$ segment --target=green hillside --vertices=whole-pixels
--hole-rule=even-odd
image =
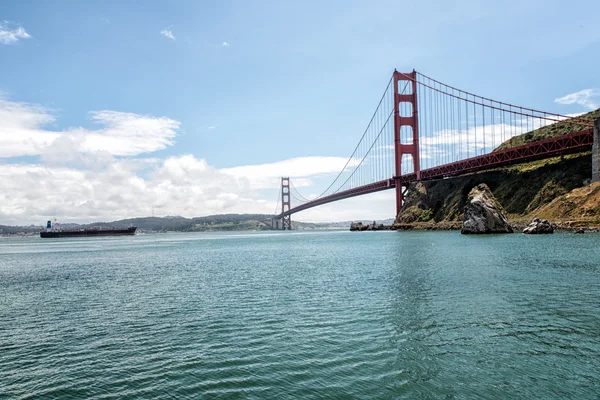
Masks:
[[[223,214],[203,217],[186,218],[178,216],[176,217],[146,217],[125,219],[111,222],[98,222],[77,226],[84,227],[127,227],[132,225],[137,226],[140,230],[160,232],[174,231],[185,232],[220,231],[245,230],[267,230],[271,229],[271,215],[257,214]],[[66,227],[71,225],[62,224]]]
[[[506,141],[496,148],[494,151],[502,150],[511,147],[527,144],[533,142],[584,130],[589,129],[589,127],[582,124],[573,124],[572,121],[589,121],[591,122],[600,117],[600,108],[591,112],[579,116],[570,120],[556,123],[536,129],[521,135],[516,136]]]

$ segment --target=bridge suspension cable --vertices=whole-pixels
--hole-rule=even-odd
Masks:
[[[275,209],[274,215],[278,215],[280,210],[279,209],[279,205],[281,198],[281,193],[282,192],[278,191],[278,196]]]
[[[310,200],[303,198],[303,196],[296,190],[290,190],[290,196],[295,200],[294,202],[294,206],[296,206],[304,204],[308,202],[310,202]]]
[[[455,88],[417,72],[416,77],[419,105],[419,126],[420,146],[419,151],[422,169],[430,168],[455,162],[523,144],[523,137],[512,139],[516,136],[527,134],[528,140],[545,138],[587,129],[593,125],[591,120],[577,116],[573,117],[550,112],[546,112],[494,100]]]
[[[304,196],[294,187],[295,192],[292,196],[302,203],[315,200],[378,180],[386,179],[394,175],[394,170],[393,160],[394,158],[393,117],[394,105],[393,107],[394,93],[392,85],[393,79],[390,78],[374,112],[358,143],[340,171],[335,178],[324,191],[313,199],[309,199]],[[406,91],[408,83],[401,92]]]
[[[296,188],[291,180],[290,179],[291,190],[292,196],[298,200],[303,201],[301,202],[306,202],[310,201],[310,200],[303,196]]]
[[[571,124],[593,127],[593,119],[577,116],[570,116],[549,112],[542,111],[530,108],[515,105],[495,100],[474,94],[451,86],[420,73],[416,74],[421,78],[416,80],[418,84],[440,92],[440,93],[483,106],[495,109],[501,111],[505,111],[529,117],[533,116],[551,121],[558,122],[564,121]],[[438,85],[438,89],[431,85],[431,83]],[[425,84],[426,79],[430,84]],[[446,90],[440,90],[441,86]],[[472,97],[471,101],[468,97]]]

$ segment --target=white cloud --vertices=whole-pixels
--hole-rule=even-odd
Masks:
[[[222,173],[232,176],[240,176],[245,177],[254,188],[275,188],[280,186],[280,177],[285,176],[294,177],[293,182],[296,187],[303,187],[310,186],[312,182],[310,178],[315,178],[324,175],[337,173],[343,169],[348,159],[343,157],[299,157],[272,163],[242,166],[222,169]],[[353,166],[357,162],[352,162],[347,166]]]
[[[229,47],[230,45],[228,42],[224,41],[223,43],[222,41],[222,46],[225,47]]]
[[[170,30],[164,29],[160,31],[160,34],[172,40],[175,40],[175,37],[172,31]]]
[[[0,220],[4,222],[15,221],[30,223],[40,223],[47,218],[56,216],[64,222],[77,221],[113,220],[127,217],[151,215],[153,206],[157,215],[185,215],[190,216],[229,212],[248,212],[265,211],[259,202],[239,191],[236,180],[207,165],[204,160],[198,160],[190,156],[168,158],[155,166],[149,177],[144,178],[130,165],[114,160],[99,170],[80,170],[64,167],[51,167],[40,165],[0,165]]]
[[[600,89],[591,88],[589,89],[585,89],[578,92],[572,93],[554,100],[555,103],[563,104],[567,105],[574,104],[578,104],[588,109],[592,110],[596,109],[600,107],[599,103],[600,99]]]
[[[21,39],[26,39],[31,38],[31,35],[26,32],[22,26],[11,27],[12,24],[7,21],[2,21],[4,22],[0,22],[0,44],[13,44],[17,42]]]
[[[79,128],[68,133],[83,136],[82,151],[86,152],[105,151],[113,155],[128,156],[152,152],[165,148],[173,144],[176,132],[180,125],[178,121],[167,118],[105,110],[91,113],[93,121],[106,126],[102,129],[91,131]]]
[[[130,217],[151,215],[153,206],[156,215],[171,215],[196,216],[229,213],[274,213],[277,197],[277,190],[268,191],[268,198],[264,199],[263,187],[278,188],[280,174],[292,173],[300,171],[306,179],[341,168],[336,157],[307,157],[254,166],[245,166],[228,169],[218,169],[191,155],[181,155],[162,160],[152,159],[121,159],[107,158],[93,168],[76,169],[72,167],[24,164],[0,164],[0,224],[33,223],[40,224],[48,218],[56,216],[64,222],[75,221],[79,222],[108,221]],[[352,217],[341,209],[333,207],[304,213],[303,218],[329,220]],[[266,173],[272,180],[266,185],[257,177],[257,173]],[[364,206],[351,208],[364,216]],[[302,185],[302,179],[295,178],[293,183],[297,186]]]
[[[55,131],[43,128],[54,122],[55,118],[49,110],[37,105],[0,99],[0,156],[5,158],[36,155],[49,156],[83,153],[104,153],[117,156],[131,156],[163,149],[173,144],[180,122],[168,118],[105,110],[90,113],[92,120],[103,126],[97,129],[73,128],[61,131]]]
[[[213,130],[211,129],[216,129],[216,126],[210,125],[212,126],[208,126],[208,129]]]

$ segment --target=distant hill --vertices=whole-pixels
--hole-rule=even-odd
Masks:
[[[132,225],[137,226],[139,230],[145,231],[164,232],[170,231],[187,232],[218,231],[249,230],[271,230],[271,215],[259,214],[223,214],[203,217],[186,218],[178,216],[156,217],[146,217],[125,219],[111,222],[97,222],[81,225],[63,224],[63,227],[72,227],[76,226],[85,228],[94,226],[99,227],[127,227]]]
[[[14,226],[0,225],[0,235],[6,235],[25,234],[39,233],[41,229],[41,226],[29,225],[31,226]]]
[[[90,227],[94,226],[107,227],[127,227],[133,225],[142,230],[162,232],[170,231],[191,232],[216,231],[272,230],[272,215],[260,214],[222,214],[203,217],[186,218],[178,216],[176,217],[148,217],[127,219],[111,222],[98,222],[85,225],[62,225],[66,227]],[[349,228],[351,221],[339,222],[311,223],[292,220],[292,226],[294,230],[328,229],[337,228]],[[392,223],[393,219],[378,221],[378,223]],[[364,223],[372,223],[372,220],[365,220]]]

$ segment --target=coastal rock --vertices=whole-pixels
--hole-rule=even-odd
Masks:
[[[362,224],[362,222],[352,222],[350,227],[350,231],[361,231],[366,230],[367,227]]]
[[[372,221],[374,222],[370,225],[369,224],[367,230],[374,230],[372,231],[378,230],[382,230],[384,229],[384,225],[382,224],[377,224],[376,221]]]
[[[463,226],[461,230],[461,234],[478,234],[501,233],[512,233],[513,229],[509,223],[504,211],[501,205],[495,198],[486,184],[479,184],[472,189],[468,196],[464,211],[464,217]]]
[[[548,220],[544,219],[534,218],[533,220],[523,231],[524,234],[550,234],[554,233],[554,227]]]

